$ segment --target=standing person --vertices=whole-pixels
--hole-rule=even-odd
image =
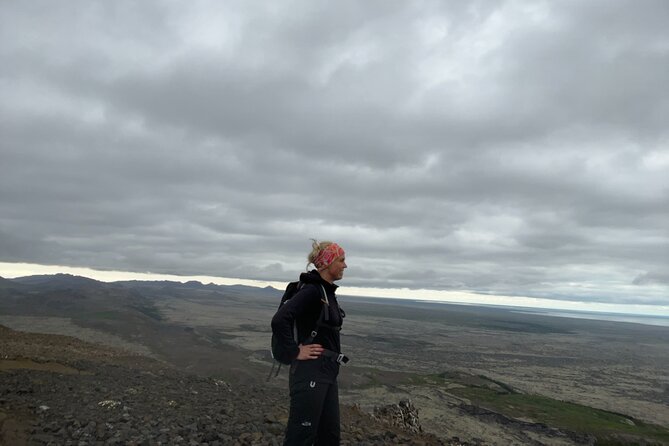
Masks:
[[[346,267],[345,252],[338,244],[327,241],[319,242],[313,239],[312,250],[308,257],[307,270],[312,263],[316,269],[300,274],[301,289],[277,311],[271,322],[273,334],[278,338],[281,355],[292,361],[289,374],[290,410],[283,446],[304,445],[340,445],[340,422],[337,378],[340,365],[349,359],[341,354],[340,334],[344,313],[339,307],[335,293],[337,286],[333,282],[342,279]],[[296,340],[294,333],[296,327]]]

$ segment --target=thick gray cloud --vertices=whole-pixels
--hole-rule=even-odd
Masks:
[[[162,273],[199,274],[286,281],[304,266],[309,237],[339,240],[347,249],[350,265],[346,282],[350,285],[458,290],[606,302],[669,303],[667,273],[669,262],[669,92],[669,6],[665,1],[521,2],[289,2],[260,4],[245,2],[27,2],[6,3],[0,16],[0,260]]]

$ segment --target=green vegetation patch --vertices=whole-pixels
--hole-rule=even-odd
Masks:
[[[392,388],[399,385],[406,385],[406,383],[416,375],[401,372],[382,370],[370,367],[356,367],[355,372],[352,377],[351,387],[358,389],[364,389],[378,387],[387,387]]]
[[[511,419],[529,420],[559,429],[576,433],[594,435],[597,439],[597,445],[617,445],[654,444],[669,445],[669,429],[661,426],[646,423],[625,415],[537,395],[523,394],[505,383],[494,380],[482,375],[474,375],[457,371],[449,371],[437,374],[414,374],[407,376],[405,383],[410,386],[432,386],[444,389],[450,394],[469,400],[471,404],[500,414]]]
[[[94,319],[111,320],[115,320],[119,319],[123,316],[120,312],[114,311],[98,311],[100,312],[95,312],[90,314],[90,317]]]
[[[434,385],[442,387],[468,387],[488,389],[497,393],[516,393],[511,387],[505,384],[488,378],[482,375],[473,375],[456,371],[450,371],[437,374],[411,375],[408,380],[408,384],[413,385]]]
[[[222,332],[218,332],[218,338],[222,341],[233,340],[238,338],[241,336],[226,333]]]
[[[457,396],[469,399],[473,404],[499,413],[511,418],[521,418],[574,432],[592,434],[596,436],[599,444],[617,444],[620,438],[626,438],[625,444],[634,444],[629,442],[633,438],[649,440],[663,444],[669,444],[669,429],[659,426],[645,423],[624,415],[573,403],[561,401],[538,395],[530,395],[513,392],[500,392],[487,387],[469,386],[450,389],[449,392]]]
[[[239,326],[239,330],[241,331],[260,332],[267,331],[265,327],[260,328],[256,325],[252,324],[240,324]]]
[[[156,307],[147,305],[131,305],[131,309],[132,308],[138,311],[148,317],[157,321],[161,321],[163,319],[161,313]]]
[[[552,326],[547,324],[534,323],[523,321],[497,320],[484,320],[477,324],[481,328],[492,330],[496,330],[521,333],[531,333],[542,334],[557,333],[566,334],[570,332],[561,328]]]

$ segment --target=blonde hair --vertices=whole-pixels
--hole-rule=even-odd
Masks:
[[[307,271],[309,269],[309,265],[313,264],[316,266],[314,262],[322,250],[326,248],[334,242],[330,241],[319,241],[315,239],[311,239],[312,241],[312,251],[308,254],[307,258],[308,262],[306,266]]]

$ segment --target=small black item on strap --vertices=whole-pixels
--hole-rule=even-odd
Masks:
[[[340,364],[343,365],[347,364],[349,362],[349,358],[345,355],[343,353],[339,353],[331,350],[325,349],[323,350],[322,356]]]
[[[272,366],[269,373],[267,378],[266,381],[268,381],[273,377],[277,377],[281,369],[282,363],[281,363],[277,361],[272,361]],[[278,363],[278,368],[277,366]],[[275,371],[276,368],[276,373]]]

